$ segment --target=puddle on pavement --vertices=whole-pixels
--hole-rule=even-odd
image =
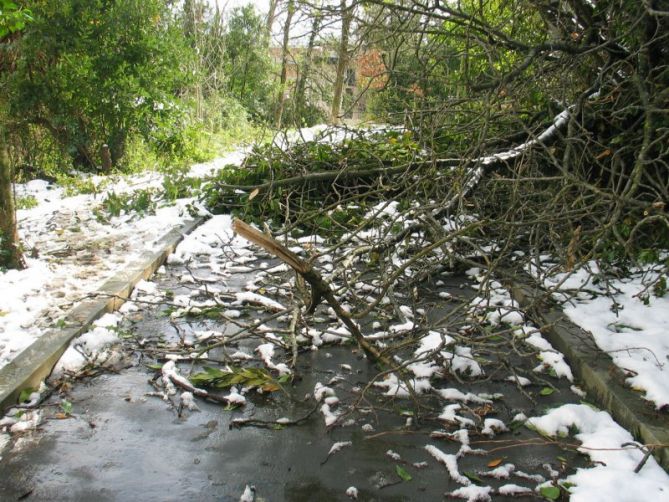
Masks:
[[[383,396],[377,388],[365,386],[380,372],[351,344],[300,353],[296,370],[298,377],[287,393],[248,394],[246,407],[228,412],[222,406],[197,400],[200,411],[187,411],[182,418],[161,399],[144,395],[154,389],[148,384],[154,373],[143,364],[153,362],[149,357],[119,374],[107,374],[74,384],[68,397],[73,404],[74,419],[48,419],[33,436],[37,443],[3,454],[1,490],[3,500],[15,500],[27,494],[26,500],[208,500],[237,501],[246,484],[256,486],[257,500],[280,501],[348,500],[345,489],[354,485],[359,491],[358,500],[443,500],[444,494],[462,486],[451,479],[446,469],[424,449],[430,443],[448,455],[458,453],[460,442],[429,437],[431,432],[444,429],[444,423],[436,419],[446,402],[432,395],[417,402]],[[471,448],[483,448],[491,452],[485,456],[466,455],[457,461],[461,473],[475,474],[490,470],[491,460],[515,464],[516,470],[550,479],[548,468],[560,470],[562,464],[572,470],[584,464],[584,458],[521,426],[491,439],[471,432]],[[506,379],[508,373],[493,374],[482,380],[445,378],[434,383],[435,388],[455,387],[466,392],[504,395],[484,411],[471,404],[470,417],[476,421],[492,416],[508,424],[519,411],[529,416],[543,413],[546,408],[575,400],[567,381],[546,377],[558,390],[549,396],[538,397],[541,384],[526,388],[537,400],[533,402]],[[231,426],[234,419],[244,418],[271,421],[284,417],[295,419],[307,415],[315,406],[314,398],[305,401],[305,395],[312,395],[317,382],[330,385],[340,400],[339,410],[355,405],[342,421],[347,424],[328,430],[319,411],[298,426],[267,428]],[[173,338],[178,335],[167,317],[154,307],[142,310],[128,328],[146,338]],[[230,329],[214,319],[180,320],[181,330]],[[531,370],[537,359],[516,357],[512,351],[497,351],[489,358],[505,356],[508,365]],[[425,295],[428,317],[444,317],[450,307],[435,295]],[[171,289],[177,294],[185,290],[178,282],[179,269],[157,279],[162,290]],[[507,480],[482,478],[484,484],[496,487],[509,483],[535,488],[536,484],[513,476]],[[441,289],[457,295],[466,295],[462,277],[450,277]],[[344,441],[353,443],[327,458],[333,443]],[[227,286],[241,287],[249,278],[242,274]],[[411,475],[411,481],[402,481],[399,470]],[[399,455],[399,459],[390,458],[388,450]],[[258,342],[243,342],[248,348]],[[427,462],[419,469],[413,463]],[[508,500],[502,496],[494,496],[494,500]]]

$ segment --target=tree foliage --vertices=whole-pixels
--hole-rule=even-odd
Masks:
[[[174,25],[171,12],[162,0],[92,0],[44,0],[31,3],[34,19],[14,48],[15,65],[9,79],[11,97],[10,114],[18,129],[35,126],[45,129],[62,149],[77,165],[90,168],[99,164],[99,150],[107,143],[114,164],[118,164],[124,155],[128,139],[133,134],[140,134],[159,148],[173,148],[174,137],[178,132],[179,107],[176,100],[187,79],[183,63],[191,56]]]
[[[12,181],[13,171],[10,164],[6,140],[6,133],[4,126],[0,122],[0,268],[23,268],[25,265],[18,236]],[[8,36],[24,28],[26,23],[32,19],[30,11],[19,7],[15,3],[8,0],[0,0],[0,45],[8,44]],[[0,106],[4,105],[0,98]],[[0,113],[0,121],[4,114]],[[2,59],[0,54],[0,69]]]
[[[262,17],[257,13],[252,5],[247,5],[233,10],[227,23],[224,38],[224,62],[223,69],[226,76],[228,92],[238,100],[246,108],[253,118],[266,120],[271,117],[273,95],[271,76],[271,62],[267,47],[265,25]]]
[[[9,34],[23,29],[28,21],[32,20],[31,11],[21,7],[11,0],[0,0],[0,39],[1,39]]]

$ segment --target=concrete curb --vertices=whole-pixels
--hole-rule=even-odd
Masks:
[[[156,242],[157,251],[145,252],[139,260],[131,264],[105,282],[97,292],[101,298],[93,298],[82,302],[70,310],[63,319],[65,327],[51,329],[24,350],[12,361],[0,369],[0,410],[4,410],[15,404],[22,389],[30,387],[36,388],[50,373],[62,354],[67,348],[71,340],[87,331],[92,323],[105,313],[114,311],[122,305],[140,280],[149,278],[165,261],[184,237],[205,221],[207,217],[199,217],[171,230]]]
[[[607,410],[617,422],[627,429],[642,443],[650,445],[669,445],[669,417],[664,413],[659,412],[625,384],[625,376],[608,355],[598,348],[591,334],[573,323],[547,296],[545,291],[533,286],[515,283],[510,285],[511,294],[554,347],[565,355],[581,384],[591,398],[603,409]],[[663,468],[669,471],[669,446],[659,446],[654,448],[653,454]]]

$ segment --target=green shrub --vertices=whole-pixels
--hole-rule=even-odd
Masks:
[[[141,214],[151,214],[155,213],[158,199],[156,191],[152,189],[141,189],[132,193],[124,194],[117,194],[113,191],[109,192],[103,200],[102,205],[104,209],[110,216],[117,217],[123,213],[127,214],[134,212]]]
[[[178,121],[182,113],[175,98],[192,77],[183,64],[194,55],[186,43],[166,3],[158,0],[124,0],[114,1],[47,0],[33,3],[33,21],[26,26],[22,36],[16,43],[17,60],[7,80],[7,87],[10,118],[18,123],[31,124],[46,131],[77,167],[94,170],[100,163],[100,150],[103,144],[108,144],[113,164],[120,164],[131,134],[139,134],[148,139],[153,132]]]
[[[92,178],[73,175],[59,174],[56,177],[56,183],[64,189],[64,196],[69,197],[82,194],[96,194],[106,186],[111,180],[105,179],[96,184]]]
[[[19,197],[15,200],[15,204],[17,209],[30,209],[39,205],[38,201],[35,196],[31,195]]]

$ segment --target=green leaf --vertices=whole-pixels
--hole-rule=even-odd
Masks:
[[[20,393],[18,403],[24,403],[29,401],[30,395],[34,392],[36,392],[36,389],[30,387],[23,389]]]
[[[64,399],[63,399],[60,404],[61,409],[66,415],[70,415],[72,411],[72,403]]]
[[[482,479],[475,474],[471,472],[463,472],[463,475],[469,479],[473,482],[478,485],[482,485],[484,484]]]
[[[508,426],[511,431],[514,431],[522,427],[526,424],[525,423],[524,421],[512,421]]]
[[[405,482],[411,481],[412,480],[412,476],[402,467],[400,465],[396,465],[396,472],[399,477]]]
[[[559,488],[554,486],[545,486],[540,488],[540,495],[549,500],[556,500],[560,497],[560,493],[561,493]]]
[[[216,368],[208,367],[206,366],[203,368],[206,373],[215,377],[220,377],[225,375],[226,373]]]
[[[209,367],[203,367],[204,371],[190,376],[190,382],[197,386],[212,386],[220,389],[224,389],[234,385],[240,385],[251,388],[260,388],[265,391],[272,392],[280,389],[269,372],[261,368],[233,368],[232,371],[225,371]]]
[[[545,387],[541,389],[540,394],[540,395],[544,396],[548,396],[554,393],[554,389],[550,387]]]

